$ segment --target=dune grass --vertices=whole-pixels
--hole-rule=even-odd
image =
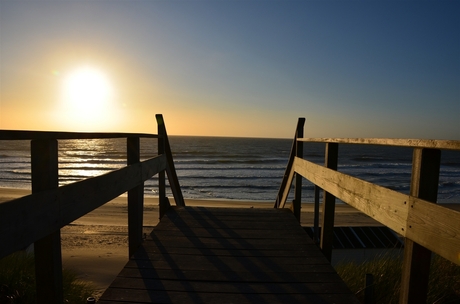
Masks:
[[[18,252],[0,260],[0,303],[36,303],[35,280],[35,273],[34,258],[33,254],[29,254],[22,252]],[[64,268],[63,276],[64,303],[86,303],[86,299],[94,294],[96,288],[89,284],[78,279],[75,272]]]
[[[350,262],[340,263],[335,267],[337,272],[347,285],[358,297],[364,303],[365,274],[372,274],[374,278],[374,303],[399,303],[399,296],[402,271],[402,258],[388,255],[383,255],[375,259],[361,263]],[[432,259],[430,271],[429,286],[427,298],[427,303],[460,303],[460,266],[450,262],[434,254]]]

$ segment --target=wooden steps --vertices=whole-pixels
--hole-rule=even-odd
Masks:
[[[168,211],[97,303],[271,303],[358,303],[327,260],[301,227],[291,212],[283,209],[175,207]]]

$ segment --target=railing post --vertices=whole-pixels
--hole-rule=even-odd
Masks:
[[[175,200],[176,206],[185,206],[185,202],[181,191],[178,179],[173,160],[165,125],[163,117],[161,114],[157,114],[156,118],[158,126],[158,134],[163,137],[164,151],[165,156],[166,154],[167,161],[166,172],[167,172],[169,184]]]
[[[327,191],[324,191],[323,205],[322,212],[322,226],[321,234],[320,247],[323,253],[330,262],[332,255],[333,233],[334,226],[335,204],[335,197]],[[325,167],[333,170],[337,170],[338,156],[338,143],[326,143],[325,162]]]
[[[400,298],[400,303],[426,303],[431,259],[431,251],[407,238],[405,240],[403,264]],[[441,151],[437,149],[427,149],[415,148],[413,154],[412,173],[410,195],[431,202],[436,203],[438,190],[440,165]],[[408,204],[409,214],[413,207]]]
[[[130,258],[142,243],[143,216],[144,183],[142,183],[137,186],[129,190],[128,191],[128,230],[129,252],[129,256]],[[140,162],[140,137],[127,137],[127,164],[130,165]]]
[[[315,185],[314,188],[314,235],[314,242],[317,244],[319,244],[319,209],[320,203],[319,205],[320,198],[320,194],[321,188],[317,185]]]
[[[60,230],[57,231],[35,242],[34,245],[36,286],[37,296],[37,303],[63,303],[62,263],[60,234]],[[31,162],[32,184],[32,193],[58,188],[58,144],[57,140],[51,139],[46,139],[42,140],[31,140]]]
[[[159,172],[158,176],[159,198],[159,218],[161,219],[166,211],[170,206],[166,196],[166,187],[165,172],[164,170]],[[158,154],[160,155],[164,155],[165,153],[165,147],[164,138],[161,133],[161,129],[159,124],[158,127],[158,134],[160,135],[158,139]]]
[[[364,303],[367,304],[373,304],[374,302],[374,279],[372,274],[368,273],[365,276],[365,284],[364,299],[365,297]]]
[[[288,194],[291,185],[287,185],[296,154],[297,154],[297,136],[299,133],[299,129],[303,138],[303,130],[305,122],[305,118],[299,118],[298,121],[290,154],[286,168],[280,187],[274,206],[274,208],[278,208],[283,207],[285,202],[281,202],[286,190]],[[287,190],[286,187],[289,187]]]
[[[295,176],[295,189],[294,200],[292,204],[292,210],[295,216],[299,221],[300,223],[301,209],[302,186],[302,177],[301,175],[296,173]],[[298,124],[298,127],[296,131],[295,146],[296,144],[296,156],[300,158],[303,158],[303,142],[296,140],[303,137],[304,135],[303,124]]]

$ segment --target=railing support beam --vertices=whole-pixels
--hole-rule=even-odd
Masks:
[[[163,139],[163,149],[167,159],[167,168],[166,170],[170,187],[173,194],[176,206],[185,206],[185,202],[181,191],[178,179],[173,160],[171,149],[169,142],[165,125],[163,117],[161,114],[157,114],[156,118],[158,126],[158,133]],[[160,205],[163,203],[160,199]]]
[[[302,186],[302,179],[303,177],[299,174],[295,173],[295,184],[294,199],[292,204],[292,208],[291,208],[295,216],[298,220],[300,223],[301,209]],[[303,142],[295,140],[295,155],[300,158],[303,158]],[[304,135],[303,124],[298,124],[298,127],[296,131],[296,139],[303,138]]]
[[[297,153],[297,142],[298,134],[301,134],[303,138],[303,130],[305,122],[305,118],[299,118],[298,121],[290,154],[286,168],[280,187],[274,206],[274,208],[284,208],[285,202],[289,192],[291,186],[292,180],[290,180],[291,171],[293,170],[293,165],[295,157]]]
[[[405,241],[400,298],[400,303],[426,303],[431,259],[431,251],[407,238],[406,237]],[[414,148],[413,158],[411,184],[410,195],[417,197],[430,202],[436,203],[437,197],[439,178],[441,151],[437,149],[426,149]],[[410,212],[412,206],[408,206]]]
[[[60,234],[60,230],[58,230],[39,240],[34,243],[34,248],[36,280],[37,303],[63,303],[62,263]],[[31,140],[31,160],[32,182],[32,193],[58,188],[58,144],[56,139],[44,139],[40,140]],[[56,209],[56,213],[61,212]]]
[[[322,210],[322,218],[320,247],[323,253],[330,262],[332,255],[333,233],[334,224],[335,206],[335,196],[325,190],[324,194]],[[338,143],[326,143],[325,162],[325,167],[333,170],[337,170],[338,156]]]
[[[128,191],[128,230],[129,252],[129,257],[131,257],[137,249],[142,244],[143,220],[144,192],[144,184],[143,182]],[[130,165],[135,164],[140,162],[140,137],[127,137],[127,164]]]

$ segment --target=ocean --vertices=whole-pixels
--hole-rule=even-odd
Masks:
[[[293,140],[285,139],[206,137],[170,136],[170,143],[177,172],[184,198],[198,199],[229,200],[275,201],[285,169]],[[412,149],[393,147],[354,145],[339,145],[338,171],[404,193],[409,193],[411,172]],[[126,139],[103,139],[99,140],[59,140],[59,184],[64,185],[120,168],[126,164]],[[30,141],[0,141],[0,187],[22,188],[31,189],[30,148]],[[452,151],[443,151],[438,198],[438,203],[460,203],[460,152]],[[319,164],[324,164],[324,144],[304,143],[304,158]],[[156,139],[141,139],[141,158],[145,159],[156,155],[157,148]],[[302,202],[312,203],[314,194],[313,185],[304,179]],[[153,177],[145,183],[145,196],[157,196],[157,178]],[[168,189],[167,195],[172,196]]]

